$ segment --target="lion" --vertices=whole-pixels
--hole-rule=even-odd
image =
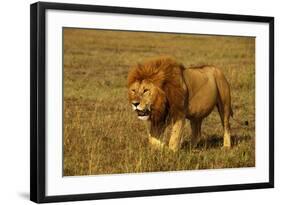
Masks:
[[[233,114],[231,106],[231,101],[230,86],[221,70],[213,66],[208,65],[186,68],[184,65],[169,57],[156,58],[135,66],[129,71],[128,78],[128,98],[133,110],[135,111],[139,119],[148,122],[148,139],[151,144],[161,147],[168,146],[169,149],[176,151],[180,149],[182,140],[182,130],[186,119],[190,120],[191,130],[191,143],[192,147],[196,146],[201,136],[201,128],[202,122],[213,110],[217,106],[224,132],[223,147],[231,147],[230,130],[230,126],[229,119]],[[171,125],[171,132],[168,139],[160,141],[160,137],[169,125]]]

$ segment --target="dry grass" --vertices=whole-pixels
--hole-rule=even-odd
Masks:
[[[255,39],[247,37],[235,37],[153,33],[71,29],[64,29],[64,175],[68,176],[79,175],[104,174],[159,171],[243,167],[255,166]],[[157,55],[170,55],[187,66],[199,64],[213,64],[222,69],[231,85],[234,118],[242,122],[247,120],[250,125],[244,126],[231,119],[233,147],[227,150],[221,149],[222,143],[222,129],[216,109],[203,123],[203,134],[204,138],[198,148],[189,150],[190,130],[188,122],[185,128],[185,138],[187,146],[176,154],[166,150],[159,151],[152,148],[146,142],[147,133],[143,122],[137,119],[127,100],[126,76],[131,65]]]

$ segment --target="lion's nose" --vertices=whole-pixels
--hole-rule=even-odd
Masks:
[[[141,103],[134,101],[131,103],[136,107]]]

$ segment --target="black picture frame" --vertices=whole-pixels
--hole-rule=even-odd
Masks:
[[[90,5],[55,3],[39,2],[30,5],[30,199],[35,202],[39,203],[84,200],[91,200],[115,198],[132,197],[163,195],[221,191],[269,188],[274,188],[274,17],[239,15],[235,15],[212,13],[192,12],[182,11],[135,8],[115,7]],[[46,177],[45,152],[46,144],[45,137],[46,129],[45,124],[46,104],[45,63],[46,11],[47,9],[74,11],[96,12],[107,13],[159,16],[204,19],[210,19],[236,21],[261,22],[269,24],[269,108],[269,166],[269,181],[261,183],[237,184],[214,186],[195,187],[189,188],[176,188],[152,190],[143,190],[118,192],[96,193],[67,195],[51,196],[46,196],[45,190],[46,184],[45,175]]]

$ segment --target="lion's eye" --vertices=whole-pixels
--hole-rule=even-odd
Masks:
[[[145,93],[149,91],[149,89],[144,89],[143,93]]]
[[[132,89],[131,92],[134,93],[135,93],[135,89]]]

